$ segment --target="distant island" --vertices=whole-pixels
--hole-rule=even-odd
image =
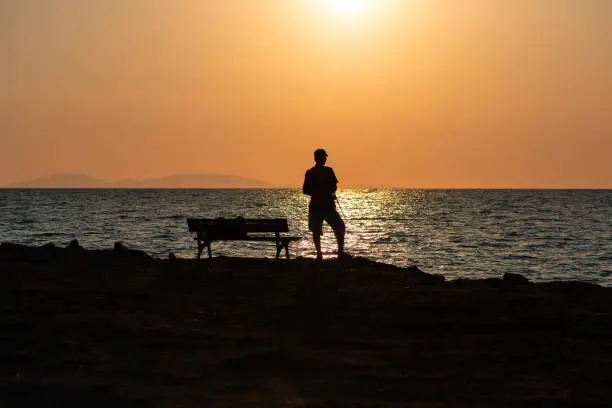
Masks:
[[[134,189],[143,188],[271,188],[276,186],[268,182],[260,180],[231,175],[217,174],[181,174],[164,177],[138,180],[134,179],[127,179],[116,181],[109,181],[97,179],[84,174],[57,174],[30,180],[24,181],[2,186],[2,188],[56,188],[60,189],[67,188],[136,188]]]

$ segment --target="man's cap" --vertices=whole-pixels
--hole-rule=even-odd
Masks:
[[[317,149],[316,151],[315,149],[314,156],[317,157],[326,157],[328,156],[325,150],[323,149]]]

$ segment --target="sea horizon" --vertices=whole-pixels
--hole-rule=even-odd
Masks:
[[[351,186],[347,187],[338,187],[338,191],[347,190],[402,190],[419,191],[417,190],[430,191],[458,190],[475,191],[579,191],[612,191],[612,188],[604,187],[392,187],[370,186]],[[301,186],[278,186],[274,187],[0,187],[0,190],[64,190],[68,191],[73,190],[301,190]]]

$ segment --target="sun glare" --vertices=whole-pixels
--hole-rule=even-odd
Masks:
[[[325,0],[326,6],[329,12],[340,17],[353,17],[367,12],[371,8],[373,0]]]

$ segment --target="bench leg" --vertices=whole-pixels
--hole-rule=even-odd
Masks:
[[[277,261],[280,257],[280,254],[282,249],[282,245],[278,243],[276,245],[276,259]]]
[[[283,247],[285,250],[286,259],[290,260],[289,250],[288,246],[290,242],[283,240],[281,241],[277,241],[276,246],[277,251],[276,254],[276,260],[280,259],[280,255],[282,251]]]
[[[204,244],[199,242],[198,243],[198,248],[197,255],[197,259],[200,259],[204,248]]]
[[[212,255],[210,242],[198,242],[198,248],[197,259],[201,259],[201,255],[205,247],[207,248],[209,258],[212,258]]]

